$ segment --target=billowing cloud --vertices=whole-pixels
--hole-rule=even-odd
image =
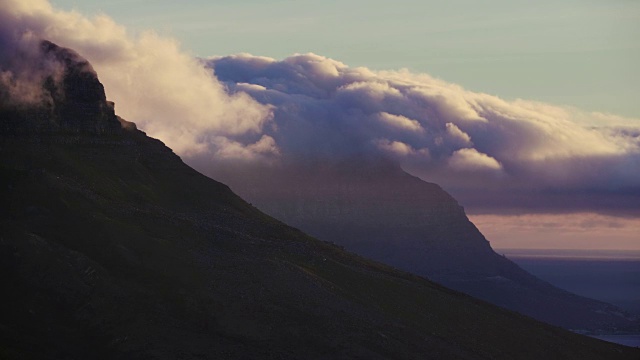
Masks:
[[[479,152],[473,148],[461,148],[463,149],[456,150],[449,159],[449,165],[452,169],[460,171],[468,171],[470,172],[486,170],[500,170],[503,168],[497,160],[485,154]]]
[[[259,140],[254,143],[246,144],[231,140],[225,137],[217,137],[212,140],[218,150],[216,155],[226,161],[235,161],[240,160],[245,161],[250,160],[252,161],[269,159],[281,154],[278,149],[273,138],[267,135],[263,135]]]
[[[21,97],[25,100],[38,101],[36,92],[40,79],[23,70],[26,65],[33,70],[32,64],[22,64],[16,55],[19,51],[25,54],[33,43],[45,39],[74,50],[90,61],[105,86],[108,99],[116,103],[116,110],[119,115],[135,122],[150,135],[161,139],[180,154],[220,157],[226,154],[237,155],[238,151],[227,148],[228,144],[241,144],[238,139],[250,143],[240,151],[253,159],[263,153],[265,141],[261,131],[271,118],[271,108],[257,102],[245,93],[236,91],[233,95],[228,94],[224,86],[211,75],[197,59],[182,51],[176,41],[159,36],[151,31],[133,37],[121,26],[105,15],[88,18],[76,12],[57,11],[45,0],[0,0],[0,43],[2,47],[0,80],[14,97]]]
[[[401,160],[407,158],[411,156],[416,156],[429,157],[429,150],[425,148],[423,149],[415,149],[411,146],[407,144],[400,141],[391,141],[387,139],[379,139],[375,141],[375,143],[379,150],[382,150],[382,152],[391,155],[392,158],[396,158]]]
[[[412,174],[440,183],[474,211],[520,211],[527,208],[560,211],[578,211],[586,207],[595,211],[611,211],[619,207],[625,211],[640,212],[640,205],[631,205],[640,199],[640,120],[598,113],[588,113],[576,109],[523,100],[508,101],[486,94],[467,91],[459,86],[422,74],[415,74],[408,71],[374,71],[364,68],[352,68],[340,62],[314,54],[299,54],[280,60],[242,54],[203,60],[229,89],[248,93],[262,104],[274,106],[274,123],[262,130],[274,140],[282,159],[328,158],[333,159],[378,156],[396,161]]]
[[[11,96],[24,101],[41,101],[29,84],[38,82],[38,73],[26,72],[14,55],[19,52],[27,55],[34,41],[44,38],[77,51],[92,63],[105,87],[109,100],[115,101],[117,114],[137,123],[140,128],[163,141],[203,172],[215,175],[219,167],[230,162],[272,164],[294,160],[380,158],[394,161],[416,176],[439,183],[472,212],[482,213],[524,211],[582,211],[640,213],[640,120],[522,100],[508,101],[486,94],[468,91],[459,86],[425,75],[406,71],[377,71],[348,65],[316,54],[298,54],[282,60],[243,54],[199,60],[182,51],[176,42],[151,32],[132,35],[106,15],[88,18],[78,13],[54,10],[46,0],[0,0],[0,80]],[[56,73],[44,62],[38,65],[50,73]]]
[[[387,125],[392,129],[402,130],[410,132],[420,132],[424,131],[424,130],[418,121],[410,119],[404,116],[391,114],[384,112],[380,112],[378,118],[380,122]]]

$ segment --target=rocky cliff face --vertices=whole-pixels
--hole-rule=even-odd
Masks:
[[[461,205],[438,185],[425,182],[388,163],[369,160],[339,163],[306,165],[298,164],[278,169],[249,169],[219,173],[223,180],[242,196],[267,213],[320,239],[336,243],[356,253],[434,280],[446,286],[549,323],[572,329],[603,331],[639,326],[636,318],[611,305],[574,295],[552,286],[528,273],[506,258],[495,253],[486,239],[467,217]]]
[[[0,97],[3,103],[0,109],[1,126],[0,131],[7,133],[49,134],[54,133],[76,134],[80,133],[93,134],[112,134],[121,131],[121,124],[114,112],[114,104],[106,100],[104,89],[91,65],[74,51],[60,47],[48,41],[42,41],[39,48],[41,78],[33,78],[33,92],[40,91],[37,102],[12,101],[7,87],[0,83]]]

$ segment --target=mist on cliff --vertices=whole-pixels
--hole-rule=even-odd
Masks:
[[[61,80],[64,70],[63,64],[51,57],[45,56],[40,47],[41,40],[29,34],[23,34],[19,37],[13,35],[11,30],[14,25],[0,14],[0,100],[4,106],[33,106],[51,104],[52,100],[50,94],[44,90],[45,81],[52,81],[56,83]]]
[[[77,12],[67,12],[54,9],[47,0],[0,0],[0,58],[2,69],[1,81],[11,90],[12,97],[32,101],[38,100],[37,89],[41,82],[41,76],[28,70],[38,68],[18,54],[32,54],[35,45],[43,40],[49,40],[61,46],[75,50],[92,64],[105,88],[107,98],[116,103],[116,111],[120,116],[134,121],[150,135],[161,139],[183,156],[204,153],[211,155],[226,149],[233,136],[260,132],[263,124],[271,119],[271,107],[261,104],[242,92],[228,93],[223,85],[192,56],[181,49],[176,40],[159,36],[151,30],[134,36],[106,15],[89,18]],[[270,141],[266,137],[256,148]]]

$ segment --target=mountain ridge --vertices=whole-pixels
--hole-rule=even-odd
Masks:
[[[497,254],[483,235],[467,217],[462,206],[437,184],[429,183],[407,173],[398,166],[369,159],[356,159],[340,163],[330,162],[310,165],[294,163],[281,166],[256,167],[246,166],[219,170],[215,174],[242,196],[267,213],[320,239],[333,242],[355,253],[425,277],[462,292],[549,323],[570,329],[595,332],[611,332],[626,328],[630,331],[638,328],[638,319],[613,305],[575,295],[546,283],[523,270],[510,260]]]
[[[338,247],[317,240],[260,212],[229,190],[228,186],[210,179],[185,165],[168,147],[129,125],[106,132],[95,121],[118,121],[105,100],[84,102],[89,110],[69,113],[74,117],[59,119],[78,128],[48,125],[45,130],[24,123],[26,131],[15,131],[6,125],[0,133],[0,195],[4,205],[0,211],[0,279],[7,287],[0,308],[0,354],[3,358],[94,359],[308,358],[313,359],[535,358],[636,359],[639,351],[578,335],[493,306],[412,275],[343,251]],[[56,117],[34,119],[2,104],[2,118],[56,122]],[[97,108],[104,112],[94,116]]]

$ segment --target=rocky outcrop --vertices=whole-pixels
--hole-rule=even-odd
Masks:
[[[33,78],[32,82],[38,82],[30,85],[42,92],[37,103],[29,102],[25,103],[7,100],[8,96],[3,96],[4,102],[0,108],[1,127],[0,131],[4,133],[25,134],[68,134],[72,133],[93,134],[112,134],[121,131],[121,124],[114,112],[114,103],[106,100],[104,88],[98,79],[97,74],[89,63],[72,50],[60,47],[48,41],[42,41],[39,48],[42,76]],[[11,90],[0,88],[0,94],[7,93]]]

